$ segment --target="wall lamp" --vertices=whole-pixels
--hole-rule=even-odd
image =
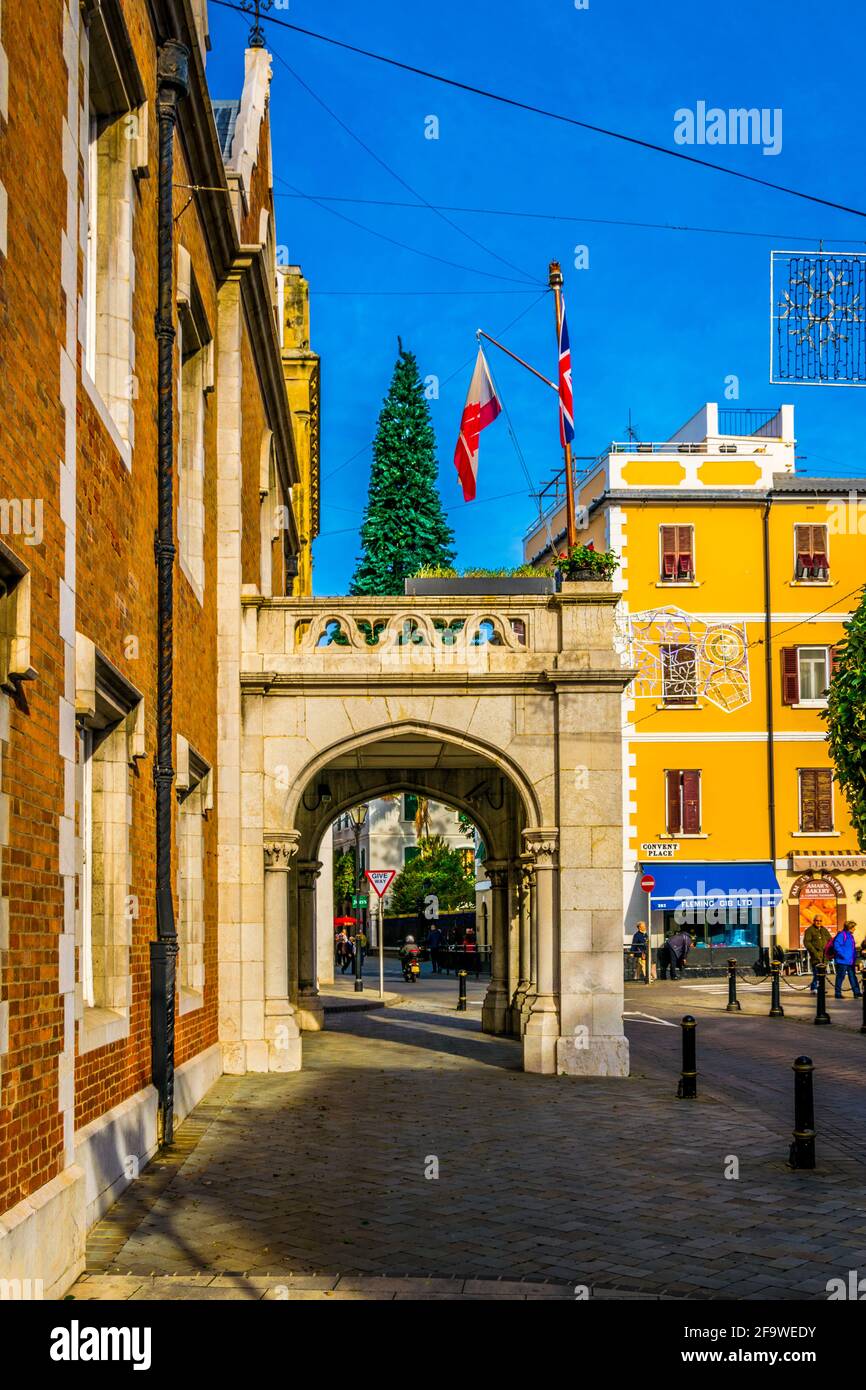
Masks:
[[[316,799],[314,804],[310,805],[307,800],[307,790],[305,789],[302,799],[302,803],[305,809],[311,812],[317,811],[321,805],[328,806],[333,799],[329,785],[323,781],[316,786]]]

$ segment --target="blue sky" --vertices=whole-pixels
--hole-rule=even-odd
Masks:
[[[277,238],[312,283],[312,342],[322,357],[322,533],[314,548],[316,593],[345,593],[354,566],[376,422],[401,337],[440,388],[431,405],[438,443],[441,493],[456,535],[459,565],[520,563],[522,533],[534,514],[529,487],[504,417],[482,435],[477,501],[464,505],[451,459],[480,326],[504,340],[548,375],[555,375],[553,308],[545,289],[549,259],[563,263],[573,357],[577,454],[596,455],[611,439],[623,439],[629,411],[642,439],[664,439],[705,400],[756,408],[794,401],[801,470],[817,474],[862,474],[866,392],[855,389],[770,386],[768,364],[769,252],[775,248],[866,249],[866,220],[505,107],[265,24],[273,67],[272,110]],[[292,0],[273,15],[421,67],[673,148],[676,110],[697,105],[782,109],[782,152],[766,157],[759,146],[718,146],[690,151],[751,174],[854,206],[866,205],[862,176],[866,110],[841,54],[854,57],[863,14],[855,0],[787,0],[784,17],[748,0],[686,6],[666,0],[594,0],[582,11],[570,0],[442,0],[431,3]],[[555,395],[491,347],[489,360],[534,485],[561,466]],[[733,229],[770,236],[752,237],[447,212],[484,250],[424,208],[312,203],[309,196],[417,202],[299,83],[286,65],[389,167],[431,204]],[[212,4],[209,81],[215,98],[240,93],[248,20]],[[725,380],[739,378],[739,401],[724,401]],[[577,245],[589,247],[589,269],[574,269]],[[430,116],[438,118],[439,139],[424,138]],[[395,247],[390,237],[451,265]]]

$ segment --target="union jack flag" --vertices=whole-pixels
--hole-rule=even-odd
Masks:
[[[574,440],[574,408],[570,343],[567,326],[564,297],[563,297],[559,341],[559,397],[560,439],[563,447]]]

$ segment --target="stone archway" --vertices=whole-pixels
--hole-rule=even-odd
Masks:
[[[307,923],[321,835],[340,807],[406,786],[466,810],[487,828],[497,971],[485,1011],[485,1026],[522,1036],[525,1069],[550,1073],[626,1075],[629,1055],[622,1027],[622,822],[620,697],[632,674],[616,650],[613,618],[617,599],[609,585],[581,584],[562,594],[467,600],[455,595],[426,599],[244,599],[242,701],[238,935],[227,934],[228,947],[243,943],[237,962],[221,955],[221,1024],[227,1070],[284,1069],[300,1065],[299,1022],[316,1022],[315,938]],[[331,804],[323,809],[319,789],[327,779]]]

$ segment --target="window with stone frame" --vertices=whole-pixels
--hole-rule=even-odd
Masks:
[[[132,55],[132,48],[119,6],[113,0],[101,5],[85,0],[84,12],[87,40],[87,145],[85,163],[85,265],[83,289],[84,379],[125,462],[130,466],[134,435],[134,404],[137,394],[133,316],[134,283],[133,222],[135,202],[135,174],[146,171],[148,115],[143,85]]]
[[[205,582],[204,544],[205,524],[205,452],[206,396],[214,387],[212,337],[195,279],[189,254],[181,245],[178,249],[177,301],[178,305],[177,341],[178,363],[178,536],[180,565],[199,601],[203,603]]]
[[[0,541],[0,689],[13,696],[19,705],[26,700],[23,683],[33,679],[36,673],[30,666],[30,574],[13,552]]]
[[[178,983],[181,1014],[203,1007],[205,975],[205,850],[204,825],[212,806],[211,769],[182,736],[178,735],[177,746],[176,792],[178,801],[177,840],[178,938],[179,942]]]
[[[79,1022],[79,1051],[88,1051],[128,1035],[131,1000],[130,952],[134,922],[138,915],[138,902],[131,883],[129,833],[132,806],[131,783],[133,760],[144,755],[143,702],[139,692],[98,652],[91,640],[77,633],[76,646],[77,806],[78,810],[77,1015]]]

